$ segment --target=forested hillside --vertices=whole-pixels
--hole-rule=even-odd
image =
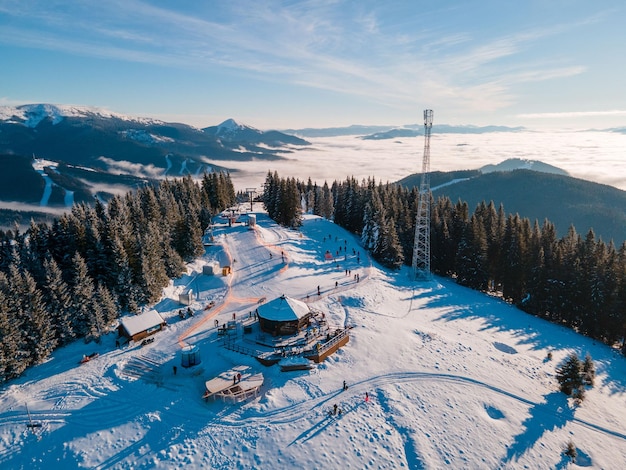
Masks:
[[[525,169],[484,173],[476,170],[464,172],[432,172],[431,177],[431,187],[435,198],[447,197],[454,202],[461,200],[467,202],[471,211],[484,201],[493,201],[496,206],[503,204],[509,213],[516,213],[532,221],[548,219],[554,224],[559,236],[564,236],[572,225],[581,233],[585,233],[592,227],[597,238],[601,238],[606,242],[612,240],[619,246],[626,238],[626,192],[613,187],[567,176]],[[416,174],[401,180],[397,183],[410,188],[419,186],[421,174]]]
[[[200,183],[196,183],[189,177],[144,187],[127,195],[113,197],[106,206],[96,200],[95,207],[76,203],[70,211],[51,224],[32,222],[27,232],[12,231],[0,233],[0,382],[19,376],[27,367],[45,360],[55,348],[81,337],[86,341],[98,341],[123,311],[137,312],[142,305],[155,303],[170,279],[182,275],[186,263],[203,253],[202,234],[211,217],[236,201],[230,176],[221,173],[205,174]]]
[[[480,202],[472,213],[468,204],[462,201],[454,203],[446,196],[431,202],[431,269],[436,274],[454,278],[459,284],[502,297],[529,313],[572,328],[581,333],[610,345],[623,347],[626,324],[626,242],[617,247],[598,238],[591,229],[582,237],[573,226],[559,239],[553,223],[546,219],[541,222],[505,212],[504,206],[495,207],[493,203]],[[364,247],[384,266],[395,268],[411,263],[414,238],[417,190],[397,185],[376,183],[373,178],[360,183],[353,178],[320,187],[314,183],[280,179],[277,174],[268,173],[265,188],[265,203],[271,216],[284,225],[298,227],[300,202],[315,214],[334,219],[335,223],[360,236]]]

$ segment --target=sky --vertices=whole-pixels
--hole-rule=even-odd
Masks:
[[[613,469],[626,468],[626,359],[613,349],[560,326],[525,313],[496,298],[457,285],[454,280],[435,277],[431,282],[411,282],[407,268],[395,273],[381,268],[362,251],[357,238],[331,222],[307,215],[300,232],[277,226],[256,206],[257,228],[253,231],[240,224],[217,223],[213,232],[218,245],[207,248],[206,254],[188,264],[188,270],[163,290],[163,297],[154,307],[169,323],[166,329],[153,335],[154,342],[141,347],[140,342],[115,348],[116,332],[105,335],[99,344],[77,341],[54,352],[52,358],[2,387],[0,398],[0,467],[37,469],[249,469],[270,470],[288,468],[341,469]],[[241,331],[259,299],[273,300],[283,294],[303,301],[309,293],[310,308],[323,313],[331,329],[351,326],[349,343],[309,371],[281,372],[279,365],[264,367],[252,357],[225,349],[213,323],[224,324],[236,315],[238,333],[233,342],[250,350],[268,350],[254,341],[261,335],[255,322],[249,335]],[[582,358],[589,352],[596,367],[596,381],[579,407],[558,390],[555,369],[572,351]],[[202,398],[205,382],[235,367],[243,366],[242,383],[248,374],[262,373],[265,379],[258,396],[240,403]],[[190,286],[194,288],[193,317],[178,318],[178,295]],[[202,267],[217,262],[234,266],[230,276],[204,276]],[[182,345],[196,346],[201,363],[182,368]],[[339,256],[340,269],[323,256],[342,247],[347,256]],[[563,453],[569,441],[577,448],[576,466]],[[97,352],[100,356],[85,364],[78,364],[81,357]],[[29,416],[40,428],[28,430]],[[211,298],[217,302],[210,310],[203,310]],[[336,404],[342,414],[328,415]],[[351,250],[356,247],[361,253],[360,262]]]
[[[345,126],[352,124],[404,125],[423,122],[423,109],[434,109],[434,123],[524,126],[530,128],[606,128],[626,126],[626,94],[622,91],[626,69],[622,48],[626,41],[626,4],[621,0],[533,0],[517,1],[485,0],[408,0],[376,1],[306,0],[174,1],[110,0],[106,1],[0,0],[0,55],[4,69],[0,77],[0,105],[43,103],[94,106],[129,115],[151,117],[203,127],[231,118],[262,129]]]

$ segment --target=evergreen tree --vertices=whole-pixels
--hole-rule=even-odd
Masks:
[[[10,306],[7,293],[9,289],[8,280],[4,273],[0,272],[0,381],[6,381],[19,376],[26,368],[29,364],[29,357],[23,345],[22,330],[22,325],[20,319]]]
[[[152,303],[157,301],[161,296],[163,287],[165,287],[169,281],[165,268],[161,258],[161,250],[157,233],[158,229],[158,223],[155,221],[149,223],[147,229],[136,241],[136,247],[140,264],[135,268],[133,280],[140,289],[142,295],[142,299],[141,303]]]
[[[524,221],[516,214],[507,218],[503,242],[503,256],[501,261],[503,264],[503,295],[505,299],[510,300],[513,304],[518,304],[524,296],[526,288],[526,267],[525,258],[529,241],[528,233],[524,229]]]
[[[28,310],[28,315],[30,326],[29,334],[28,338],[32,353],[33,364],[38,364],[50,356],[57,345],[57,341],[55,337],[53,326],[44,301],[43,296],[34,279],[28,272],[23,272],[23,279],[25,290],[25,294],[23,300],[23,308]]]
[[[371,195],[370,200],[366,203],[364,211],[363,229],[361,235],[361,242],[364,248],[371,252],[377,251],[380,244],[380,238],[382,235],[382,227],[384,223],[384,210],[381,199],[376,191],[373,191]]]
[[[473,215],[470,220],[467,226],[463,237],[458,247],[456,264],[457,268],[457,283],[479,290],[486,290],[488,286],[487,257],[487,241],[484,230],[477,216]]]
[[[94,307],[95,289],[93,281],[89,275],[86,263],[80,254],[76,252],[73,258],[73,273],[71,287],[72,294],[70,308],[72,323],[72,329],[78,337],[85,337],[89,334],[93,334],[95,329],[99,328],[100,317],[101,311],[95,311]]]
[[[44,261],[45,273],[46,273],[45,288],[43,292],[51,324],[54,330],[54,335],[59,345],[61,346],[69,343],[75,336],[72,326],[72,321],[70,317],[71,295],[69,287],[63,279],[61,270],[56,262],[52,257]]]
[[[595,369],[595,365],[589,353],[587,353],[585,357],[584,361],[582,365],[582,380],[585,385],[589,386],[593,386],[594,384],[596,372]]]
[[[172,243],[178,256],[177,260],[168,249],[170,244],[165,243],[164,250],[164,254],[169,254],[166,264],[169,268],[168,273],[168,277],[178,277],[185,267],[183,261],[189,262],[204,253],[204,247],[202,241],[202,236],[203,232],[199,224],[199,220],[193,213],[188,213],[178,220],[173,230],[173,239]]]
[[[114,297],[104,284],[99,284],[97,288],[97,303],[101,306],[104,323],[107,327],[113,324],[120,315],[119,307]]]
[[[27,271],[20,272],[15,264],[10,267],[9,283],[12,301],[7,302],[14,307],[13,315],[20,318],[22,338],[22,345],[28,357],[28,365],[39,363],[50,355],[56,345],[53,329],[48,316],[41,292],[38,288],[34,279]]]
[[[556,377],[560,385],[560,390],[567,395],[572,395],[573,391],[577,390],[583,386],[583,382],[581,377],[582,365],[581,361],[575,353],[571,353],[561,365],[556,369]]]
[[[373,255],[382,265],[395,270],[400,269],[404,261],[403,251],[399,241],[395,227],[395,223],[393,219],[384,219],[380,228],[380,235],[378,239],[378,242],[374,250]]]
[[[334,210],[334,206],[332,193],[326,181],[325,181],[321,192],[320,215],[330,221],[333,216]]]

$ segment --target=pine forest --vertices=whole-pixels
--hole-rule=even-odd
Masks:
[[[190,176],[149,185],[122,196],[113,196],[107,203],[77,204],[50,225],[32,222],[28,230],[0,232],[0,383],[19,376],[28,367],[46,360],[55,349],[77,339],[96,341],[110,330],[122,313],[135,313],[158,301],[167,282],[185,272],[185,263],[203,254],[202,236],[212,217],[238,201],[229,174],[209,173],[196,183]],[[618,248],[595,237],[592,229],[582,238],[573,227],[560,239],[551,221],[540,222],[505,213],[504,207],[482,201],[470,215],[468,203],[441,198],[431,202],[431,267],[434,274],[453,278],[462,285],[500,297],[528,313],[562,325],[623,351],[626,326],[626,242]],[[360,237],[362,246],[382,265],[396,271],[412,259],[418,189],[370,180],[359,182],[351,177],[331,185],[280,178],[277,173],[268,172],[261,197],[269,216],[279,224],[297,229],[301,225],[303,211],[326,218]]]

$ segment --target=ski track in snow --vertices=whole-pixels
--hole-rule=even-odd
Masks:
[[[515,400],[527,405],[536,406],[540,404],[522,396],[492,385],[467,377],[448,374],[425,372],[395,372],[370,378],[351,385],[347,391],[340,390],[332,392],[283,408],[257,414],[247,414],[245,421],[235,417],[225,417],[221,419],[221,426],[238,427],[246,427],[253,423],[280,425],[293,422],[299,419],[306,419],[308,412],[312,411],[317,412],[330,401],[335,400],[339,397],[356,400],[357,394],[360,398],[367,391],[401,383],[415,383],[423,381],[451,382],[477,388],[481,388]],[[600,425],[574,417],[572,421],[595,431],[621,439],[626,441],[626,433],[608,429]],[[558,417],[558,410],[551,414]]]

